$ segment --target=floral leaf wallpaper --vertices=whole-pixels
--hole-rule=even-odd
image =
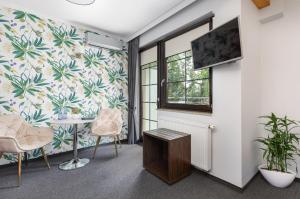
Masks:
[[[80,108],[82,115],[91,112],[96,112],[102,108],[110,107],[122,110],[123,118],[122,139],[127,137],[127,106],[128,102],[127,71],[127,52],[86,46],[84,42],[85,31],[70,25],[48,19],[44,19],[30,13],[12,9],[0,7],[0,114],[14,113],[20,115],[29,123],[35,126],[49,126],[54,129],[54,137],[52,143],[46,146],[46,151],[49,155],[72,150],[72,138],[74,127],[69,125],[53,126],[50,121],[57,117],[61,110],[67,110],[70,114],[73,107]],[[90,135],[90,125],[79,125],[79,148],[87,147],[95,145],[95,138]],[[5,153],[0,161],[0,165],[16,161],[15,154]],[[40,151],[36,150],[28,154],[29,158],[35,158],[41,156]],[[108,137],[101,142],[112,142]]]

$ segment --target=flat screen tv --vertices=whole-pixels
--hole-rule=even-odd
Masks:
[[[240,37],[239,24],[239,19],[238,17],[216,28],[202,36],[196,39],[191,42],[194,65],[195,70],[214,66],[241,59],[242,57],[242,53]]]

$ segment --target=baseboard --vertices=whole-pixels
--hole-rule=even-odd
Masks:
[[[255,175],[241,188],[243,192],[245,190],[254,179],[256,177],[261,174],[259,172],[258,170]]]
[[[224,180],[210,174],[197,168],[193,166],[192,167],[192,168],[203,175],[204,175],[209,178],[219,183],[223,184],[228,187],[234,190],[242,193],[243,191],[247,189],[247,188],[257,176],[261,176],[261,175],[258,170],[257,172],[243,187],[239,187]],[[300,178],[295,178],[295,182],[300,183]]]
[[[72,150],[70,151],[61,152],[56,154],[46,155],[49,157],[57,157],[62,155],[71,154],[74,152]],[[13,163],[3,164],[5,165],[0,165],[0,169],[2,168],[6,168],[12,166],[17,166],[17,162],[11,162]],[[29,163],[30,162],[36,161],[43,160],[43,157],[41,156],[33,159],[25,160]],[[78,152],[90,149],[94,147],[95,146],[91,146],[87,147],[78,149]],[[126,144],[128,143],[128,139],[122,139],[124,140],[120,140],[122,144]],[[100,145],[102,146],[111,145],[115,143],[113,142],[110,142],[106,143]],[[23,160],[24,162],[26,161],[24,160]]]
[[[243,191],[243,189],[226,181],[210,174],[197,168],[193,166],[192,165],[193,170],[211,179],[212,179],[212,180],[225,185],[226,186],[236,191],[241,192]]]
[[[249,180],[245,186],[241,187],[239,187],[233,184],[222,179],[212,175],[193,166],[192,167],[192,168],[203,175],[204,175],[209,178],[219,183],[223,184],[228,187],[234,190],[239,192],[243,192],[253,180],[258,174],[259,176],[259,172],[258,172]]]

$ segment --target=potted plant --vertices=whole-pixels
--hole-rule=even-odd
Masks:
[[[286,116],[282,118],[278,117],[272,112],[271,115],[259,117],[267,120],[263,124],[265,129],[268,133],[268,137],[261,137],[256,140],[263,145],[263,158],[266,162],[266,164],[260,165],[259,169],[261,173],[268,182],[274,186],[283,188],[289,186],[294,180],[296,176],[295,172],[287,168],[293,163],[296,165],[296,171],[297,173],[297,165],[295,159],[296,156],[300,156],[299,149],[296,147],[299,143],[299,139],[296,134],[292,132],[295,128],[299,127],[297,122],[288,118]]]

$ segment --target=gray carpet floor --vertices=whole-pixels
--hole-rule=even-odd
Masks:
[[[114,149],[112,145],[106,146],[102,146],[98,149],[96,159],[91,161],[87,166],[76,170],[68,171],[62,171],[58,169],[58,164],[71,158],[72,154],[64,154],[49,158],[52,167],[49,171],[42,160],[30,161],[27,167],[23,167],[22,183],[21,187],[13,187],[16,183],[16,175],[17,167],[15,166],[0,168],[0,199],[103,199],[206,199],[300,199],[300,183],[296,182],[292,184],[289,188],[283,189],[274,188],[264,181],[260,175],[256,176],[249,186],[242,193],[231,188],[208,177],[197,171],[193,171],[190,176],[171,186],[166,184],[143,169],[142,164],[142,147],[137,145],[123,145],[117,158],[114,155]],[[92,149],[88,149],[79,152],[80,157],[91,157],[92,153]]]

